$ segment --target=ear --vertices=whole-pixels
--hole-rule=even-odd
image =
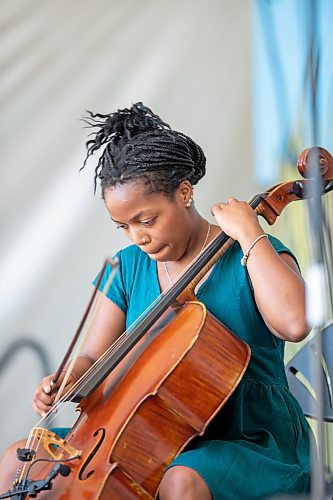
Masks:
[[[178,188],[178,192],[181,201],[185,207],[190,207],[192,203],[193,197],[193,188],[191,184],[188,180],[183,180],[180,184]]]

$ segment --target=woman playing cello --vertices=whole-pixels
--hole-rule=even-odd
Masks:
[[[88,157],[103,147],[95,172],[95,183],[100,180],[103,200],[114,224],[126,234],[132,245],[118,252],[119,270],[106,296],[101,296],[101,306],[90,333],[84,344],[68,383],[68,389],[148,307],[152,302],[178,278],[193,259],[223,230],[235,241],[196,287],[196,295],[209,311],[241,339],[250,344],[252,353],[250,363],[239,385],[226,404],[210,424],[204,436],[196,439],[167,467],[159,488],[160,500],[212,499],[261,499],[277,494],[291,494],[309,491],[309,432],[306,420],[298,404],[289,391],[284,372],[284,341],[297,342],[305,338],[308,332],[305,316],[305,296],[304,283],[293,255],[279,240],[264,233],[253,210],[248,203],[232,198],[211,206],[217,224],[211,224],[196,211],[192,187],[204,176],[206,160],[202,150],[189,136],[173,130],[141,102],[129,108],[107,115],[91,114],[90,120],[98,129],[93,138],[87,142]],[[41,416],[51,408],[56,392],[50,388],[51,375],[42,380],[33,397],[33,408]],[[18,464],[15,458],[16,443],[7,450],[2,461],[0,491],[10,488]]]

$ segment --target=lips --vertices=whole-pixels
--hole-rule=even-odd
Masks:
[[[151,255],[155,255],[159,253],[163,247],[158,250],[151,251],[147,251],[148,254]]]
[[[161,252],[161,250],[163,250],[166,246],[167,245],[163,245],[163,246],[156,250],[151,251],[151,250],[146,249],[145,252],[146,250],[147,254],[151,255],[155,255]]]

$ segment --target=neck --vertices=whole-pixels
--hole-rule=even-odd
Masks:
[[[181,266],[183,269],[203,251],[209,240],[210,233],[211,229],[211,224],[207,221],[201,218],[202,222],[201,223],[201,227],[204,231],[204,240],[202,234],[202,230],[198,232],[198,236],[197,241],[201,243],[199,249],[197,248],[193,254],[187,262],[183,258],[181,263],[180,261],[181,259],[172,265],[176,265],[176,267]],[[168,284],[171,285],[173,284],[173,280],[168,269],[167,263],[165,261],[163,265]],[[193,244],[193,249],[198,246]],[[187,251],[187,256],[191,255]]]
[[[187,246],[184,253],[181,258],[177,260],[177,264],[187,265],[190,262],[200,253],[203,248],[208,242],[211,230],[209,222],[196,212],[194,215],[192,223],[191,231]]]

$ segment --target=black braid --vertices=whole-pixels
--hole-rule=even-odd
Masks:
[[[147,194],[161,192],[170,197],[183,180],[187,180],[194,186],[205,174],[206,158],[201,148],[190,138],[184,134],[173,130],[146,106],[140,102],[135,104],[129,109],[125,108],[114,113],[105,115],[88,112],[89,116],[84,120],[90,127],[98,128],[97,132],[92,132],[93,138],[86,141],[87,153],[82,169],[84,167],[89,157],[105,145],[104,149],[95,168],[94,191],[96,191],[97,179],[100,179],[103,197],[105,189],[131,181],[140,181],[144,183],[147,189]]]

